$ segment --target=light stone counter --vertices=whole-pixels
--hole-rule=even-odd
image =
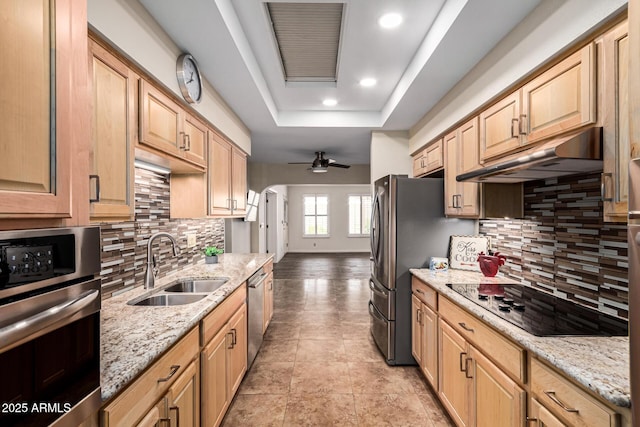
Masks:
[[[101,312],[101,353],[100,361],[102,400],[105,401],[121,390],[164,352],[198,324],[201,319],[210,312],[257,270],[274,256],[271,254],[224,254],[219,256],[219,264],[199,264],[191,265],[176,271],[165,277],[156,280],[155,290],[163,287],[178,279],[201,279],[217,277],[228,277],[229,281],[219,289],[196,303],[166,307],[133,306],[127,305],[128,301],[153,292],[140,286],[103,301]]]
[[[622,407],[630,407],[631,403],[630,393],[629,352],[629,337],[585,337],[579,336],[541,337],[535,336],[504,320],[450,289],[446,284],[459,284],[518,283],[503,277],[487,278],[478,272],[451,270],[444,272],[433,272],[427,269],[410,269],[411,273],[421,280],[429,284],[442,294],[486,322],[493,327],[511,338],[540,359],[547,362],[574,380],[613,404]]]

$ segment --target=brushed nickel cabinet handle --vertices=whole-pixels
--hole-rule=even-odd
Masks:
[[[579,411],[578,409],[572,408],[569,407],[557,398],[554,391],[544,391],[544,394],[548,396],[551,400],[563,409],[564,411],[574,413],[578,413]]]
[[[95,175],[91,174],[93,175],[89,175],[90,180],[95,179],[96,184],[95,189],[96,187],[96,197],[94,198],[90,198],[89,202],[92,203],[96,202],[100,202],[100,179],[99,175]]]
[[[611,197],[606,197],[606,177],[614,178],[612,173],[607,173],[603,172],[602,174],[601,172],[601,198],[603,202],[613,202],[613,198]]]
[[[179,369],[180,369],[180,365],[172,365],[170,368],[170,372],[168,376],[157,380],[158,383],[167,381],[174,376]]]
[[[474,333],[474,329],[473,328],[469,328],[464,322],[458,322],[459,326],[464,329],[464,330],[469,332]]]
[[[234,327],[231,331],[232,335],[232,346],[233,344],[234,348],[237,343],[237,331]]]
[[[180,134],[182,138],[182,145],[178,147],[178,148],[182,150],[186,150],[186,136],[185,132],[181,132],[183,131],[179,132],[179,136]]]
[[[417,319],[418,324],[422,325],[422,311],[421,309],[417,309],[416,311]]]
[[[474,377],[469,373],[469,362],[473,360],[474,359],[468,358],[466,359],[465,360],[465,377],[470,379]]]
[[[528,134],[527,125],[527,116],[526,114],[522,114],[520,115],[519,126],[519,131],[520,135],[526,135]]]
[[[460,352],[459,364],[459,368],[461,372],[465,372],[466,370],[466,364],[467,363],[463,362],[463,358],[468,354],[466,352],[462,352],[461,354]]]
[[[173,406],[168,409],[171,411],[175,411],[176,413],[176,427],[179,427],[180,425],[180,416],[179,407],[177,406]]]
[[[518,127],[518,132],[519,132],[520,129],[519,120],[518,118],[512,118],[511,121],[511,138],[515,138],[518,137],[518,134],[519,133],[514,132],[514,125],[515,123]]]

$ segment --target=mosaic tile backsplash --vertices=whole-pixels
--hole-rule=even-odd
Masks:
[[[599,173],[524,183],[525,220],[481,220],[479,224],[480,233],[490,237],[493,250],[500,252],[508,257],[507,263],[501,268],[501,272],[528,285],[545,290],[558,296],[601,311],[624,318],[628,318],[628,281],[627,228],[626,224],[603,223]]]
[[[170,176],[142,169],[135,168],[135,221],[101,224],[102,266],[101,270],[103,299],[137,286],[142,286],[147,259],[146,255],[148,238],[154,233],[162,231],[170,233],[178,240],[180,247],[180,256],[174,258],[170,241],[164,237],[154,241],[153,250],[157,257],[160,268],[158,277],[162,277],[178,266],[197,262],[203,258],[202,250],[206,246],[213,245],[224,249],[224,219],[170,219]],[[187,249],[187,233],[196,233],[197,245]]]

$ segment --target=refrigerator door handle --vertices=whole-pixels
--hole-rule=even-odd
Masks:
[[[379,263],[380,239],[380,232],[379,228],[380,222],[380,204],[379,195],[376,193],[373,204],[372,217],[371,245],[371,249],[375,264]]]
[[[369,283],[370,290],[375,294],[376,294],[385,298],[388,298],[388,294],[384,292],[382,292],[375,286],[374,282],[370,280]]]

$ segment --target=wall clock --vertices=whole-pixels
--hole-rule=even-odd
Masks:
[[[176,65],[177,79],[183,96],[186,101],[193,104],[196,104],[200,102],[202,95],[202,79],[198,68],[197,63],[192,55],[185,53],[178,57]]]

